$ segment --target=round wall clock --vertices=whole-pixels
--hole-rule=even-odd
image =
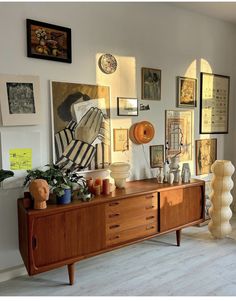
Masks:
[[[114,56],[110,54],[103,54],[99,59],[99,66],[102,72],[107,73],[105,74],[110,74],[115,72],[117,68],[117,62]]]

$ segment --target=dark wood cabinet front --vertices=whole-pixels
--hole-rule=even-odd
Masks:
[[[160,231],[162,232],[196,221],[200,220],[203,216],[203,208],[204,202],[203,191],[202,186],[193,186],[195,187],[180,188],[172,190],[167,190],[159,192],[160,212]]]

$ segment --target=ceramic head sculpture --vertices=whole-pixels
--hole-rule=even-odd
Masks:
[[[29,190],[34,200],[34,209],[44,209],[47,207],[46,202],[48,200],[49,196],[49,186],[46,180],[40,179],[36,179],[31,182],[29,186]]]

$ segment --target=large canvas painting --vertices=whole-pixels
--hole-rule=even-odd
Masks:
[[[104,169],[108,167],[111,161],[110,128],[110,94],[109,87],[74,83],[61,82],[51,81],[53,135],[54,155],[54,162],[63,168],[67,169],[82,170],[87,170]]]

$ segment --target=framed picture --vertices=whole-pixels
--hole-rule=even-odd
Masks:
[[[37,21],[29,19],[26,20],[27,28],[27,56],[34,58],[50,60],[58,61],[68,63],[72,63],[71,48],[71,29],[64,27],[47,23]]]
[[[164,162],[164,145],[151,145],[153,146],[149,146],[150,154],[150,164],[151,168],[162,167]]]
[[[217,139],[213,138],[215,139],[207,139],[197,140],[195,141],[196,157],[195,156],[196,164],[196,175],[200,175],[207,174],[211,173],[211,166],[215,161],[217,158]]]
[[[211,133],[220,134],[228,133],[229,105],[229,98],[230,80],[230,76],[225,76],[213,74],[205,73],[201,73],[200,90],[200,133],[205,134]]]
[[[35,76],[28,76],[0,75],[0,101],[1,109],[2,125],[6,126],[29,125],[35,125],[40,123],[40,82],[39,77]]]
[[[117,100],[117,112],[118,116],[138,116],[138,102],[137,98],[130,98],[118,97]]]
[[[125,151],[129,149],[129,142],[128,133],[128,129],[113,129],[114,147],[114,151]]]
[[[180,161],[188,161],[192,159],[192,111],[188,110],[166,110],[165,119],[165,123],[166,155],[166,159],[178,154],[180,157]]]
[[[63,164],[62,159],[64,159],[66,164],[70,164],[81,170],[87,171],[107,168],[111,162],[111,151],[110,118],[110,91],[108,86],[102,86],[74,83],[51,81],[51,88],[52,124],[53,150],[53,155],[54,163]],[[72,166],[68,165],[65,167],[69,168]]]
[[[142,99],[147,100],[161,100],[161,70],[157,69],[147,68],[142,67]]]
[[[196,93],[197,79],[184,77],[177,77],[177,107],[196,107]]]

